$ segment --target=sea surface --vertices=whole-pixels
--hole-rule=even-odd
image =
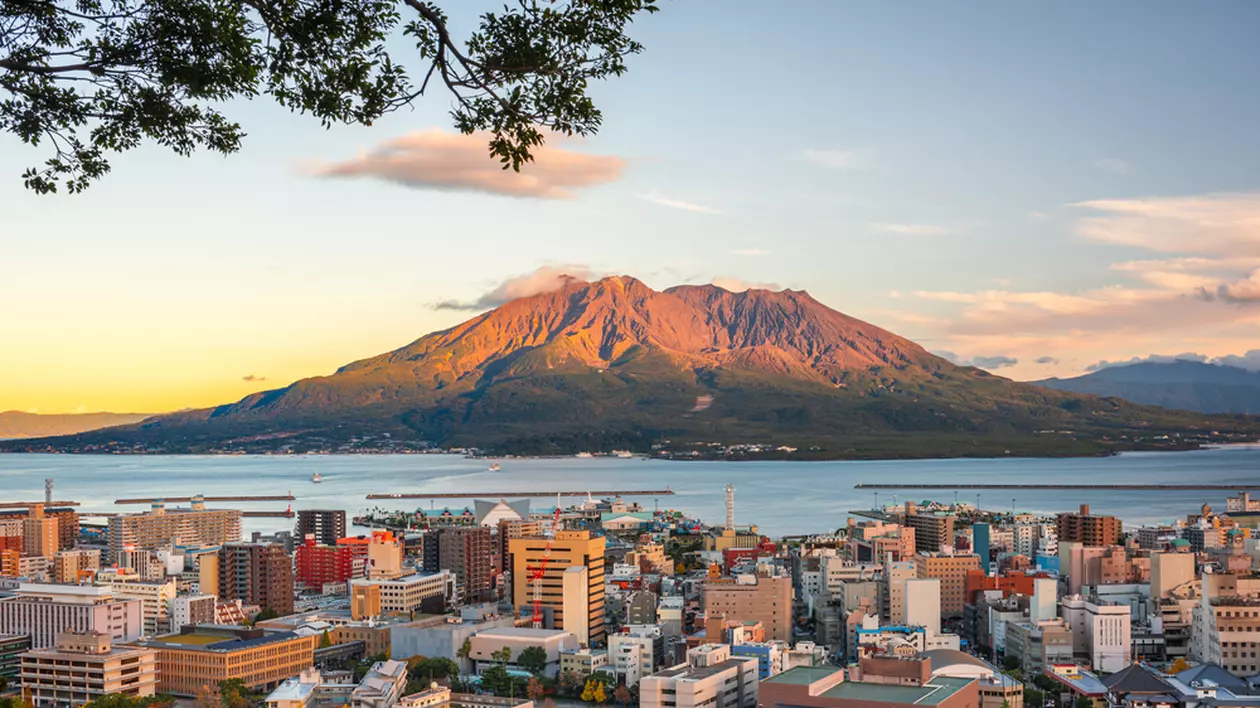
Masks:
[[[0,454],[0,501],[27,501],[43,499],[45,478],[55,479],[54,499],[80,501],[82,512],[140,511],[144,506],[116,507],[114,498],[208,495],[295,495],[292,508],[344,508],[350,517],[373,507],[413,510],[419,507],[461,510],[473,500],[366,500],[365,494],[416,492],[497,492],[563,490],[581,494],[561,499],[565,505],[584,499],[586,490],[671,489],[673,496],[627,497],[649,508],[675,509],[716,524],[724,518],[724,486],[734,484],[737,524],[757,524],[766,535],[828,533],[844,525],[850,510],[873,508],[877,502],[874,491],[853,489],[856,483],[971,483],[984,482],[1093,484],[1192,483],[1255,484],[1260,491],[1260,447],[1241,446],[1188,452],[1129,453],[1105,458],[1039,459],[980,459],[804,462],[676,462],[635,458],[501,459],[501,471],[488,471],[489,461],[453,455],[202,456],[65,455]],[[1045,491],[983,490],[978,501],[983,509],[1055,513],[1088,503],[1096,513],[1115,514],[1128,526],[1170,521],[1196,511],[1204,502],[1223,510],[1228,492],[1142,491]],[[878,504],[928,499],[976,503],[976,491],[880,491]],[[293,526],[289,519],[245,519],[245,530],[271,532]],[[282,510],[288,502],[233,504],[243,509]],[[534,499],[535,507],[554,507],[553,499]],[[323,476],[322,484],[310,481],[316,471]]]

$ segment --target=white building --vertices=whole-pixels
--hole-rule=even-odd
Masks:
[[[392,612],[409,612],[420,608],[424,600],[439,596],[444,598],[448,601],[455,597],[456,581],[454,574],[449,570],[443,570],[439,572],[416,574],[394,579],[376,579],[372,580],[356,579],[349,582],[352,592],[355,587],[373,585],[380,587],[381,611],[384,614]]]
[[[118,599],[107,587],[21,583],[16,597],[0,599],[0,634],[30,634],[32,649],[41,649],[54,646],[58,634],[69,631],[81,633],[96,632],[106,635],[114,642],[131,642],[140,638],[143,626],[141,601],[132,599]]]
[[[501,663],[492,655],[506,647],[510,651],[509,668],[520,668],[517,662],[522,651],[530,647],[541,647],[546,654],[545,676],[552,677],[558,676],[562,651],[577,648],[578,644],[573,634],[565,630],[539,629],[520,627],[503,627],[480,630],[469,639],[470,648],[469,659],[474,662],[475,671],[479,674],[487,668]]]
[[[590,593],[589,570],[584,564],[567,567],[562,575],[562,606],[565,630],[573,634],[579,645],[588,645],[590,638]]]
[[[116,578],[102,585],[111,589],[115,597],[126,599],[135,599],[140,600],[144,636],[154,637],[167,632],[169,617],[168,610],[170,601],[176,597],[177,589],[175,581],[163,582],[152,582]]]
[[[662,635],[659,626],[638,627],[631,631],[608,635],[609,667],[614,674],[622,679],[627,686],[637,685],[643,677],[651,674],[661,668],[655,664],[655,649]]]
[[[382,662],[376,662],[351,694],[350,701],[351,708],[392,708],[404,694],[407,682],[407,662],[392,660]]]
[[[706,644],[687,651],[688,662],[645,677],[640,682],[640,708],[756,708],[758,701],[758,673],[757,660],[751,657],[731,658],[729,646]]]
[[[1129,606],[1100,601],[1094,598],[1086,599],[1077,595],[1063,598],[1061,602],[1062,616],[1072,632],[1073,655],[1088,657],[1093,670],[1110,673],[1118,672],[1131,664],[1131,622]]]
[[[169,631],[173,633],[179,632],[181,627],[192,624],[214,624],[219,622],[216,613],[217,598],[212,595],[186,595],[173,597],[168,603],[168,619]]]
[[[905,625],[915,627],[923,627],[929,637],[940,634],[941,618],[941,601],[940,580],[936,578],[916,578],[905,581],[904,602]]]

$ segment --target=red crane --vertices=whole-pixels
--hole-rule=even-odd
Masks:
[[[547,540],[542,558],[538,565],[530,569],[533,597],[533,608],[531,622],[532,628],[541,628],[543,619],[541,610],[542,598],[542,589],[541,584],[551,555],[555,532],[559,529],[561,509],[558,503],[553,517],[552,534]]]

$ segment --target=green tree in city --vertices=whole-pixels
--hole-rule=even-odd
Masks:
[[[517,665],[522,669],[527,671],[536,676],[540,675],[546,670],[547,662],[547,653],[541,646],[531,646],[522,650],[519,654],[516,660]]]
[[[279,612],[272,608],[268,607],[261,610],[253,619],[254,623],[256,623],[280,617]]]
[[[471,653],[471,645],[470,638],[465,638],[464,642],[456,653],[457,658],[464,659],[468,659]]]
[[[1026,685],[1024,691],[1024,702],[1025,708],[1042,708],[1045,703],[1045,696],[1042,691],[1032,686]]]
[[[1077,696],[1075,699],[1073,704],[1074,708],[1093,708],[1093,701],[1089,698],[1085,696]]]
[[[512,651],[510,647],[505,646],[491,652],[491,659],[504,665],[512,661]]]
[[[333,644],[330,637],[328,630],[324,630],[322,633],[319,646],[322,649],[330,648]]]
[[[1018,658],[1012,655],[1006,655],[1003,659],[1002,666],[1004,670],[1009,671],[1014,670],[1020,667],[1020,662]]]
[[[625,73],[627,58],[644,49],[626,33],[634,18],[658,10],[656,0],[524,0],[490,7],[476,19],[461,17],[460,25],[473,27],[471,34],[458,38],[446,13],[431,0],[3,0],[0,13],[0,129],[50,153],[42,165],[24,171],[25,185],[36,192],[80,191],[110,171],[110,156],[151,141],[184,156],[202,148],[225,154],[238,152],[247,131],[225,113],[244,99],[264,96],[295,113],[308,114],[326,127],[342,123],[369,125],[384,115],[439,90],[452,99],[452,123],[461,133],[487,132],[488,154],[513,170],[530,161],[546,131],[583,135],[598,131],[603,117],[588,94],[592,82]]]

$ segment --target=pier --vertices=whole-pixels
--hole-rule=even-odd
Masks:
[[[264,495],[179,497],[170,496],[164,497],[118,499],[113,502],[117,505],[146,504],[158,501],[173,503],[190,502],[196,499],[206,502],[247,502],[270,501],[292,501],[297,498],[290,493],[286,495]]]
[[[1252,484],[1098,484],[1014,483],[906,484],[876,483],[857,483],[854,489],[887,490],[1072,490],[1095,491],[1232,491],[1236,492],[1257,490],[1260,485]]]
[[[42,504],[47,509],[66,507],[76,507],[81,505],[76,501],[55,501],[23,502],[4,502],[0,503],[0,509],[25,509],[35,505]]]
[[[374,500],[405,499],[451,499],[474,498],[507,498],[511,497],[530,498],[537,498],[561,496],[623,497],[634,496],[665,496],[675,494],[667,488],[663,490],[594,490],[564,491],[490,491],[468,492],[401,493],[385,494],[368,494],[365,499]]]
[[[290,509],[281,511],[252,511],[248,510],[240,512],[243,518],[293,518],[297,515]]]

